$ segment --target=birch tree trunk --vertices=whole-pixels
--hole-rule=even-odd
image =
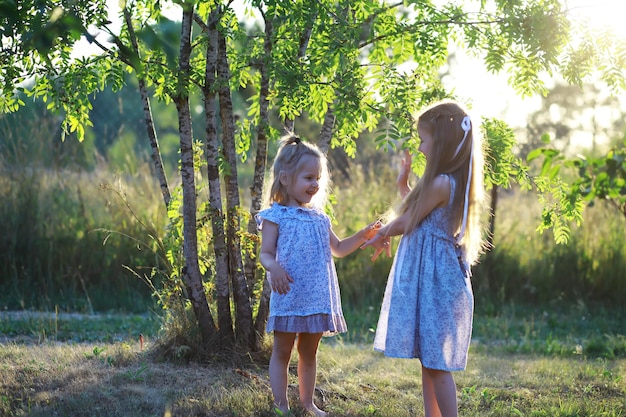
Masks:
[[[493,276],[494,264],[494,259],[492,250],[495,233],[495,224],[497,217],[497,210],[499,186],[494,184],[490,191],[490,210],[491,216],[489,216],[487,243],[487,251],[484,261],[486,273],[482,275],[482,279],[479,281],[481,286],[481,291],[489,291],[490,287],[491,277]]]
[[[205,80],[203,95],[205,114],[205,130],[206,134],[205,147],[205,154],[207,161],[207,171],[209,190],[209,202],[212,227],[212,235],[216,266],[216,288],[218,324],[218,331],[221,341],[234,341],[234,336],[230,302],[230,294],[228,256],[225,237],[225,219],[223,211],[222,191],[219,173],[219,145],[217,129],[215,82],[218,50],[217,45],[217,22],[219,18],[218,10],[214,10],[209,16],[206,28],[208,40],[207,46]]]
[[[193,148],[191,118],[188,92],[189,88],[191,42],[191,34],[193,7],[186,4],[183,12],[177,96],[173,98],[177,108],[179,125],[181,164],[181,174],[183,194],[183,227],[184,245],[183,250],[186,264],[182,271],[182,275],[188,289],[190,299],[199,327],[203,345],[209,346],[214,342],[217,331],[207,302],[199,266],[198,257],[196,218],[196,195]]]
[[[256,217],[262,205],[263,190],[267,160],[269,121],[269,103],[268,99],[269,91],[269,67],[272,50],[272,36],[273,30],[272,21],[265,16],[265,33],[264,46],[265,58],[261,64],[260,71],[261,75],[259,97],[259,114],[257,138],[257,148],[253,181],[250,191],[251,195],[250,218],[248,224],[248,233],[257,237],[257,228]],[[263,334],[265,325],[269,312],[269,300],[270,290],[267,280],[263,276],[263,289],[260,300],[254,327],[258,335]],[[246,252],[245,264],[247,281],[250,288],[256,283],[257,273],[257,241],[253,240],[251,250]]]
[[[224,175],[226,188],[227,206],[226,233],[229,264],[229,274],[232,284],[235,307],[235,336],[237,342],[247,346],[252,350],[258,350],[258,338],[253,325],[250,295],[243,268],[243,263],[240,240],[240,207],[234,122],[232,102],[230,91],[230,71],[227,57],[226,40],[222,32],[217,31],[218,37],[217,76],[220,115],[222,127],[222,143],[224,158],[228,166]]]
[[[306,53],[311,37],[314,24],[317,17],[317,11],[314,11],[309,20],[304,30],[301,35],[299,42],[298,54],[297,59],[300,60],[305,57]],[[294,133],[295,125],[295,119],[284,119],[284,133],[289,134]]]
[[[269,61],[265,60],[262,64],[261,71],[259,133],[257,139],[257,153],[255,165],[255,178],[252,186],[261,188],[251,190],[253,201],[250,212],[254,214],[249,223],[248,232],[257,234],[255,217],[261,205],[260,199],[257,208],[253,205],[255,192],[261,199],[265,174],[267,154],[267,132],[269,124],[269,114],[268,110],[269,102],[267,98],[269,94],[270,78],[268,71]],[[267,279],[263,276],[263,287],[255,321],[255,328],[258,334],[263,334],[269,311],[269,303],[271,292],[271,288]],[[317,13],[314,12],[308,22],[300,38],[297,59],[302,60],[305,55],[311,36]],[[266,58],[270,59],[272,51],[273,21],[264,14],[265,28],[264,50]],[[294,134],[295,119],[289,118],[284,120],[284,134]],[[261,158],[263,162],[263,170],[259,167]]]
[[[320,133],[318,141],[318,146],[323,153],[327,154],[329,149],[335,122],[335,116],[333,112],[333,106],[329,104]]]
[[[138,80],[138,85],[143,105],[144,119],[149,139],[152,152],[151,156],[155,167],[156,176],[159,182],[166,209],[171,201],[171,194],[169,188],[167,179],[163,165],[158,139],[154,123],[148,92],[146,86],[144,74],[138,72],[137,76]],[[134,30],[129,10],[125,7],[123,11],[125,22],[127,26],[132,47],[137,56],[140,56],[138,44]]]
[[[271,20],[265,19],[265,36],[264,45],[265,59],[260,65],[259,69],[261,74],[259,96],[259,114],[257,132],[257,148],[255,160],[255,166],[252,186],[250,188],[251,201],[250,210],[250,218],[248,224],[248,233],[256,235],[257,231],[256,216],[259,211],[262,204],[262,198],[267,160],[268,134],[270,123],[268,113],[269,103],[268,99],[269,93],[269,75],[268,66],[272,50],[272,24]],[[253,246],[251,251],[246,252],[246,257],[245,268],[247,280],[250,287],[254,284],[257,270],[256,253],[257,243],[253,240]]]

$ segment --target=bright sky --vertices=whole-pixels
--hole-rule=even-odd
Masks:
[[[566,0],[570,8],[575,15],[582,18],[586,17],[591,21],[594,26],[600,27],[609,27],[622,36],[626,37],[626,26],[624,20],[624,15],[626,11],[626,2],[623,0]]]
[[[528,113],[538,108],[540,104],[541,97],[520,98],[511,87],[507,85],[508,74],[501,74],[495,75],[487,73],[479,61],[462,56],[457,59],[457,64],[451,68],[452,76],[447,81],[455,90],[457,94],[467,100],[471,100],[473,113],[480,116],[501,118],[514,127],[525,126]],[[600,29],[609,28],[620,36],[626,38],[626,0],[566,0],[571,12],[578,19],[588,19],[591,25]]]

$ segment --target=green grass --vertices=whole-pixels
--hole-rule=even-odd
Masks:
[[[626,357],[626,310],[618,307],[607,309],[601,306],[587,306],[581,303],[574,305],[522,306],[509,304],[489,313],[479,312],[474,321],[473,343],[477,348],[486,351],[500,350],[504,352],[569,357],[578,356],[612,358],[617,357]]]
[[[139,334],[156,336],[161,325],[160,318],[155,314],[132,315],[107,314],[89,315],[57,313],[19,312],[0,312],[0,335],[12,340],[17,339],[40,343],[55,342],[75,343],[102,342],[110,343],[138,339]]]
[[[604,358],[626,358],[626,309],[621,307],[607,308],[597,305],[586,305],[582,303],[567,306],[560,303],[539,306],[511,304],[493,305],[477,296],[476,302],[477,306],[473,326],[472,347],[479,352],[493,352],[523,354],[537,354],[550,356]],[[350,332],[337,337],[345,343],[372,343],[379,310],[379,306],[366,305],[358,307],[354,306],[345,307],[344,311]]]
[[[244,366],[227,363],[166,362],[159,354],[159,323],[155,316],[77,316],[55,315],[7,318],[6,313],[0,321],[0,416],[126,416],[130,417],[159,416],[272,416],[267,361],[262,359]],[[626,356],[624,352],[625,314],[623,310],[606,310],[579,305],[565,307],[504,305],[476,312],[474,336],[467,371],[455,373],[460,414],[466,417],[513,416],[626,417]],[[373,350],[370,341],[355,342],[356,336],[347,336],[323,339],[319,355],[317,403],[334,416],[423,416],[419,361],[386,358]],[[297,403],[296,358],[294,354],[290,375],[290,397],[296,416],[305,415]],[[137,337],[138,332],[146,337],[143,351]]]

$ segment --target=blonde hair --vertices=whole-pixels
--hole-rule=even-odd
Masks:
[[[315,145],[309,142],[302,141],[298,136],[292,135],[288,135],[281,138],[278,150],[271,169],[268,190],[265,200],[268,207],[273,203],[284,204],[289,200],[286,187],[280,180],[281,173],[285,174],[291,179],[295,179],[300,170],[304,156],[310,156],[318,159],[320,163],[320,169],[319,190],[307,206],[322,209],[326,206],[330,181],[326,155]]]
[[[456,102],[440,102],[424,111],[418,118],[417,126],[431,134],[432,140],[431,154],[426,164],[424,174],[403,201],[400,209],[400,213],[411,212],[405,233],[413,231],[423,219],[419,217],[419,208],[423,201],[424,190],[431,186],[435,178],[444,173],[454,178],[455,183],[454,194],[452,198],[451,230],[455,237],[461,232],[465,203],[465,197],[470,165],[468,161],[472,160],[472,173],[468,196],[466,228],[458,244],[462,247],[468,262],[473,265],[484,248],[483,237],[483,226],[481,216],[484,206],[483,168],[484,158],[480,135],[474,134],[473,126],[469,126],[466,136],[462,124],[468,115]]]

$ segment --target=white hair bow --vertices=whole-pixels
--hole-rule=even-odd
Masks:
[[[453,158],[457,156],[463,146],[468,134],[471,129],[471,121],[469,116],[465,116],[462,120],[461,125],[462,130],[463,128],[464,134],[464,135],[461,141],[457,147],[454,154]]]
[[[472,142],[470,151],[469,166],[468,178],[466,186],[464,201],[464,206],[462,223],[461,230],[457,237],[457,243],[460,243],[464,235],[466,228],[467,222],[469,193],[472,176],[473,148],[473,144]],[[465,116],[461,122],[461,126],[464,132],[464,135],[462,140],[457,147],[453,158],[457,156],[461,149],[466,139],[471,128],[471,121],[469,116]]]

